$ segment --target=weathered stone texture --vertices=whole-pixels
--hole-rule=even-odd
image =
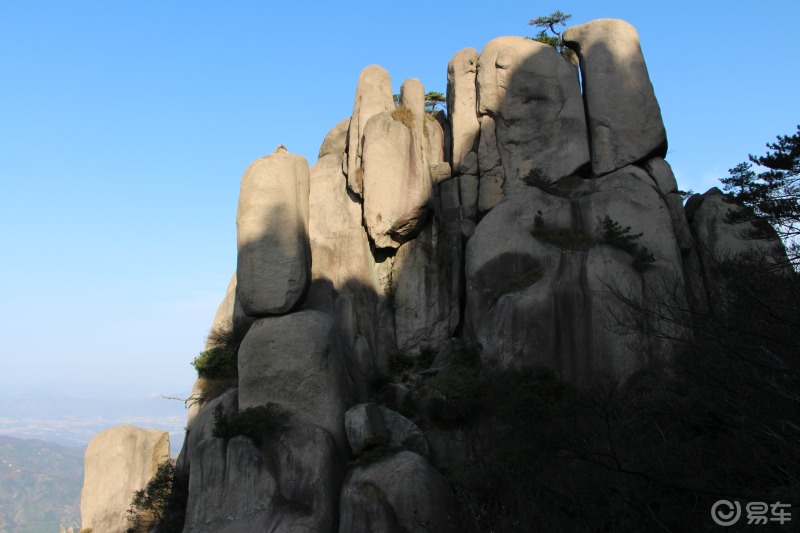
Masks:
[[[130,506],[135,491],[143,489],[152,478],[160,464],[170,459],[169,436],[166,431],[143,429],[128,425],[111,428],[96,435],[88,445],[85,456],[85,475],[81,498],[81,517],[83,529],[90,528],[97,532],[116,533],[124,533],[129,527],[126,513]]]
[[[258,319],[252,326],[239,349],[239,410],[261,406],[271,402],[279,405],[290,412],[295,423],[313,424],[324,428],[333,436],[342,450],[347,448],[344,430],[344,415],[350,394],[343,357],[339,344],[335,322],[328,315],[312,310],[307,310],[284,316]]]
[[[363,156],[364,219],[368,232],[378,248],[396,248],[416,235],[427,220],[430,210],[431,188],[429,173],[420,145],[411,129],[385,112],[373,117],[365,126]]]
[[[309,211],[309,171],[307,162],[302,156],[290,154],[282,146],[276,152],[255,161],[247,170],[242,179],[237,218],[238,257],[237,262],[237,297],[248,316],[263,316],[288,312],[300,303],[308,288],[310,269],[308,229]]]
[[[452,158],[451,162],[454,170],[457,174],[466,173],[477,174],[477,169],[464,164],[468,154],[476,152],[480,128],[477,112],[477,101],[476,80],[478,61],[478,52],[472,48],[466,48],[457,53],[451,60],[448,66],[447,100],[449,117],[452,133]]]
[[[420,523],[432,531],[458,531],[459,520],[450,489],[445,479],[421,456],[407,450],[354,471],[343,488],[341,501],[339,531],[346,531],[354,533],[380,531],[391,533],[407,531],[420,531]]]
[[[371,117],[382,112],[387,112],[394,109],[391,80],[389,73],[379,65],[370,65],[363,69],[358,80],[352,116],[349,125],[346,148],[347,152],[343,164],[343,170],[347,177],[347,184],[354,194],[361,196],[362,192],[362,179],[360,170],[362,165],[362,141],[365,131],[366,125]]]
[[[577,172],[589,164],[589,146],[582,97],[576,68],[552,47],[536,41],[519,37],[500,37],[487,44],[480,54],[477,77],[479,114],[492,116],[496,131],[496,144],[505,174],[504,190],[506,195],[525,186],[521,180],[531,169],[538,169],[552,181]],[[481,163],[481,172],[490,167]]]
[[[591,145],[592,171],[597,175],[602,175],[652,156],[665,156],[667,147],[667,139],[660,111],[641,50],[638,33],[634,27],[624,21],[616,19],[600,19],[568,28],[562,33],[565,44],[576,51],[579,56]]]

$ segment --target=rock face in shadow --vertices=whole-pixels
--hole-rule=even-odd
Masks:
[[[156,472],[158,465],[168,460],[170,456],[169,436],[166,431],[141,429],[130,425],[124,425],[105,430],[94,437],[87,447],[85,458],[85,473],[84,484],[81,496],[81,511],[82,529],[91,528],[96,532],[123,533],[129,528],[127,513],[135,491],[143,489]]]
[[[451,163],[453,174],[458,177],[459,192],[464,211],[464,217],[474,220],[477,214],[478,190],[478,142],[481,125],[477,115],[477,94],[476,79],[479,53],[473,48],[467,48],[457,53],[448,64],[447,76],[447,102],[452,141],[452,152]]]
[[[344,485],[341,500],[339,531],[364,532],[382,531],[388,533],[425,530],[438,531],[458,531],[458,519],[453,499],[446,480],[421,456],[411,452],[404,451],[373,464],[355,470]]]
[[[770,232],[761,235],[750,222],[731,222],[727,219],[730,213],[739,209],[716,186],[702,194],[695,194],[687,201],[686,209],[691,226],[703,256],[707,262],[720,262],[734,258],[738,255],[758,251],[763,253],[775,263],[786,259],[780,241]]]
[[[218,406],[224,413],[232,413],[238,411],[238,389],[234,388],[225,392],[220,396],[197,408],[196,414],[192,417],[191,413],[187,424],[186,435],[182,449],[178,457],[176,467],[183,472],[189,472],[190,464],[192,455],[191,451],[196,449],[203,440],[213,437],[215,425],[215,413]]]
[[[280,146],[275,152],[252,163],[243,176],[237,214],[237,235],[238,247],[237,270],[237,298],[247,316],[263,316],[287,312],[298,305],[308,288],[311,261],[308,242],[309,196],[309,173],[307,161],[301,156],[290,154]]]
[[[271,531],[332,531],[337,520],[339,488],[342,482],[343,470],[340,465],[336,444],[326,430],[312,425],[296,424],[291,427],[281,428],[263,437],[264,441],[259,447],[248,437],[240,436],[228,440],[211,437],[202,440],[193,448],[189,480],[189,494],[184,531],[188,533]]]
[[[498,361],[502,366],[516,367],[540,364],[556,370],[560,376],[577,383],[585,383],[600,375],[627,374],[637,367],[636,354],[648,339],[629,336],[621,339],[608,316],[622,316],[626,304],[618,296],[643,298],[658,293],[682,303],[686,300],[683,264],[669,211],[645,171],[637,167],[628,167],[596,180],[572,179],[546,190],[531,186],[504,200],[482,219],[467,246],[466,256],[467,332],[481,348],[484,359]],[[604,234],[603,220],[610,212],[619,227],[636,228],[636,248],[626,249]],[[636,257],[645,250],[652,255],[646,264]]]
[[[634,27],[624,21],[616,19],[600,19],[566,29],[563,34],[564,43],[577,52],[580,63],[592,151],[592,169],[595,175],[602,175],[652,156],[665,156],[667,147],[666,134],[658,105],[641,50],[638,33]]]
[[[345,427],[349,445],[354,454],[359,454],[368,447],[379,443],[393,450],[405,449],[426,457],[430,456],[430,449],[423,433],[418,426],[408,419],[396,412],[374,403],[366,403],[357,405],[348,410],[345,416]]]
[[[460,290],[461,241],[458,235],[447,231],[434,219],[414,240],[403,245],[398,251],[393,264],[393,301],[397,346],[402,353],[417,353],[424,348],[438,349],[455,332],[460,320],[460,310],[459,306]]]
[[[189,494],[184,531],[190,533],[249,531],[259,531],[270,520],[268,507],[276,491],[277,483],[261,453],[249,438],[240,436],[227,441],[220,438],[206,438],[192,449],[191,472],[189,482]]]
[[[589,163],[589,145],[577,69],[551,46],[521,37],[501,37],[488,43],[480,54],[477,74],[478,114],[491,116],[494,120],[497,149],[503,166],[505,178],[504,189],[506,195],[526,186],[522,181],[530,171],[536,170],[552,180],[576,173]]]

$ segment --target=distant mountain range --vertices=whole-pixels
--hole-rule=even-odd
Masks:
[[[67,447],[39,440],[14,438],[0,435],[0,533],[57,533],[61,525],[80,529],[80,494],[83,482],[83,462],[85,447]]]
[[[172,454],[176,455],[182,445],[186,420],[186,410],[183,402],[168,400],[156,393],[130,392],[121,394],[117,391],[97,390],[83,396],[62,392],[57,388],[52,390],[41,389],[37,390],[0,391],[0,434],[22,439],[37,439],[72,447],[85,447],[96,434],[113,426],[129,424],[144,428],[165,430],[170,432]],[[189,396],[187,392],[176,396]]]

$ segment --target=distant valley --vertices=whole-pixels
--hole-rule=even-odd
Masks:
[[[165,399],[156,393],[128,392],[123,396],[117,391],[104,390],[98,387],[84,397],[73,394],[58,393],[59,388],[31,390],[13,390],[0,392],[0,434],[20,439],[36,439],[71,447],[85,447],[96,434],[113,426],[128,424],[146,428],[167,430],[170,434],[172,455],[177,455],[183,440],[186,412],[183,402]],[[188,393],[174,395],[185,397]]]
[[[80,528],[80,494],[83,482],[83,465],[84,447],[67,447],[39,440],[14,438],[0,435],[0,533],[57,533],[61,524],[67,527]]]

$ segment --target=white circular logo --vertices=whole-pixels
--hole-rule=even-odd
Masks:
[[[715,502],[711,509],[711,516],[715,523],[721,526],[725,527],[733,525],[740,519],[741,513],[741,506],[739,502],[733,502],[726,500],[720,500]]]

